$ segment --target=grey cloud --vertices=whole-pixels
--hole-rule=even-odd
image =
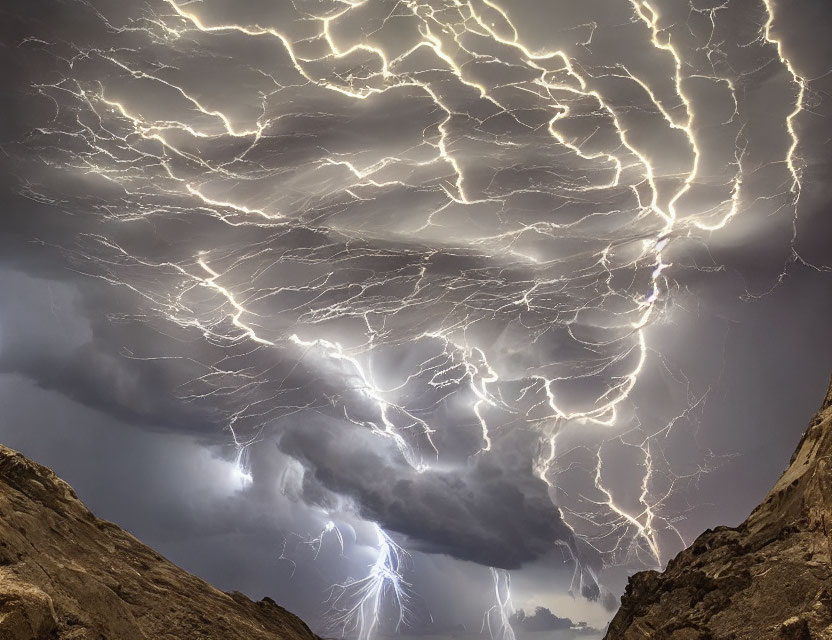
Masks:
[[[481,454],[466,467],[448,472],[433,470],[420,473],[406,464],[392,442],[378,442],[382,437],[367,430],[341,424],[317,422],[292,425],[279,438],[280,449],[303,462],[317,483],[335,493],[352,497],[365,518],[378,522],[388,529],[404,534],[413,548],[430,553],[440,553],[490,566],[513,569],[552,553],[557,540],[575,545],[571,531],[564,525],[548,494],[546,485],[532,474],[530,458],[518,453],[533,447],[532,434],[518,435],[502,445],[513,449],[511,456],[500,456],[495,453]],[[313,499],[318,495],[314,486],[305,488],[307,496]],[[598,562],[589,555],[587,561]]]
[[[584,622],[574,622],[568,618],[561,618],[554,614],[547,607],[537,607],[533,614],[527,614],[521,609],[511,616],[511,625],[519,630],[527,632],[566,631],[571,631],[574,636],[601,634],[600,630],[590,627]]]
[[[157,361],[130,359],[126,339],[139,344],[149,335],[133,329],[126,333],[116,328],[115,334],[101,330],[111,322],[94,303],[89,291],[66,281],[35,278],[13,271],[0,271],[0,284],[8,300],[15,300],[18,304],[0,309],[0,372],[24,375],[45,389],[56,391],[80,403],[99,410],[127,423],[148,425],[178,431],[200,430],[207,432],[218,425],[206,410],[182,403],[174,393],[181,375],[175,367],[163,366]]]

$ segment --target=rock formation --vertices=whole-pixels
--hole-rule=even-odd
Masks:
[[[302,621],[267,598],[255,603],[240,593],[224,593],[179,568],[117,526],[95,517],[78,498],[72,488],[48,469],[0,445],[0,640],[261,640],[318,640]]]
[[[664,572],[646,571],[633,575],[623,595],[621,608],[608,627],[606,640],[694,640],[751,639],[832,640],[832,388],[831,384],[825,401],[807,429],[787,469],[764,500],[738,528],[719,527],[705,532],[687,549],[670,562]]]
[[[94,517],[69,486],[48,469],[0,445],[0,640],[319,640],[302,621],[267,598],[256,603],[239,593],[224,593],[179,568],[117,526]],[[826,399],[804,435],[788,467],[761,505],[737,528],[720,527],[704,532],[692,545],[670,562],[664,572],[647,571],[633,575],[606,635],[606,640],[768,640],[832,640],[832,385]]]

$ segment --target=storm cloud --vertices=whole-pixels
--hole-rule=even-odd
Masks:
[[[629,571],[662,565],[705,527],[742,518],[779,471],[822,390],[832,355],[829,235],[830,50],[824,35],[832,22],[829,5],[817,0],[793,2],[559,2],[330,2],[49,0],[5,3],[2,9],[3,76],[0,370],[7,410],[1,438],[62,469],[101,514],[128,524],[188,568],[227,588],[274,593],[326,630],[328,587],[359,582],[378,561],[377,526],[415,556],[406,569],[437,621],[425,629],[470,625],[495,603],[488,567],[511,572],[516,603],[539,613],[523,618],[529,632],[580,619],[602,627]],[[568,592],[585,595],[563,619],[552,602]]]
[[[564,524],[548,493],[547,485],[532,473],[533,434],[527,433],[503,445],[511,448],[511,455],[496,459],[484,457],[475,461],[462,472],[454,470],[420,474],[397,456],[393,443],[380,447],[376,441],[379,436],[354,427],[335,424],[317,427],[305,424],[284,433],[280,438],[281,450],[304,463],[310,470],[311,493],[315,495],[315,483],[330,491],[354,499],[362,516],[409,537],[414,548],[427,553],[442,553],[488,566],[515,569],[553,551],[553,541],[562,540],[576,546],[571,531]]]

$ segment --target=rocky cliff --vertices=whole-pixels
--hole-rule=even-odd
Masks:
[[[301,620],[268,599],[255,603],[240,593],[224,593],[179,568],[114,524],[96,518],[79,500],[72,488],[48,469],[0,445],[0,640],[196,640],[200,639],[233,640],[318,640]]]
[[[736,528],[721,527],[707,531],[669,563],[664,573],[648,571],[633,575],[622,598],[621,608],[607,629],[606,640],[690,640],[755,639],[832,640],[832,390],[831,386],[819,413],[813,418],[786,470],[768,495],[743,524]]]

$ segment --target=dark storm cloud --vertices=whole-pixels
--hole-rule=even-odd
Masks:
[[[127,332],[110,325],[117,320],[106,316],[107,306],[96,304],[95,287],[81,280],[78,286],[66,280],[52,280],[28,276],[18,271],[0,270],[0,284],[7,300],[15,300],[15,305],[6,305],[0,312],[0,372],[26,376],[45,389],[56,391],[78,402],[131,424],[148,425],[176,431],[201,431],[207,435],[220,427],[205,409],[183,403],[174,392],[183,376],[172,364],[128,358],[127,339],[135,343],[150,340],[160,341],[165,337],[133,327]]]
[[[181,426],[184,412],[180,404],[170,397],[170,381],[136,367],[132,367],[117,356],[101,350],[90,344],[82,345],[58,358],[44,354],[32,353],[29,345],[16,344],[14,348],[4,348],[3,373],[19,373],[31,378],[44,388],[58,391],[86,405],[98,408],[118,418],[131,422],[150,422],[164,426]],[[25,349],[25,354],[18,353]]]
[[[362,516],[409,537],[411,546],[423,552],[440,553],[494,567],[516,569],[553,551],[555,542],[563,541],[573,546],[577,545],[548,495],[545,483],[533,476],[530,461],[534,445],[532,433],[517,434],[501,446],[511,447],[509,455],[481,454],[463,472],[432,470],[420,473],[408,466],[397,453],[392,442],[379,446],[380,435],[346,425],[319,423],[295,425],[279,438],[280,449],[305,463],[315,481],[330,491],[353,498]],[[317,493],[313,485],[307,488],[313,500]],[[585,559],[596,564],[598,558],[590,555]]]

